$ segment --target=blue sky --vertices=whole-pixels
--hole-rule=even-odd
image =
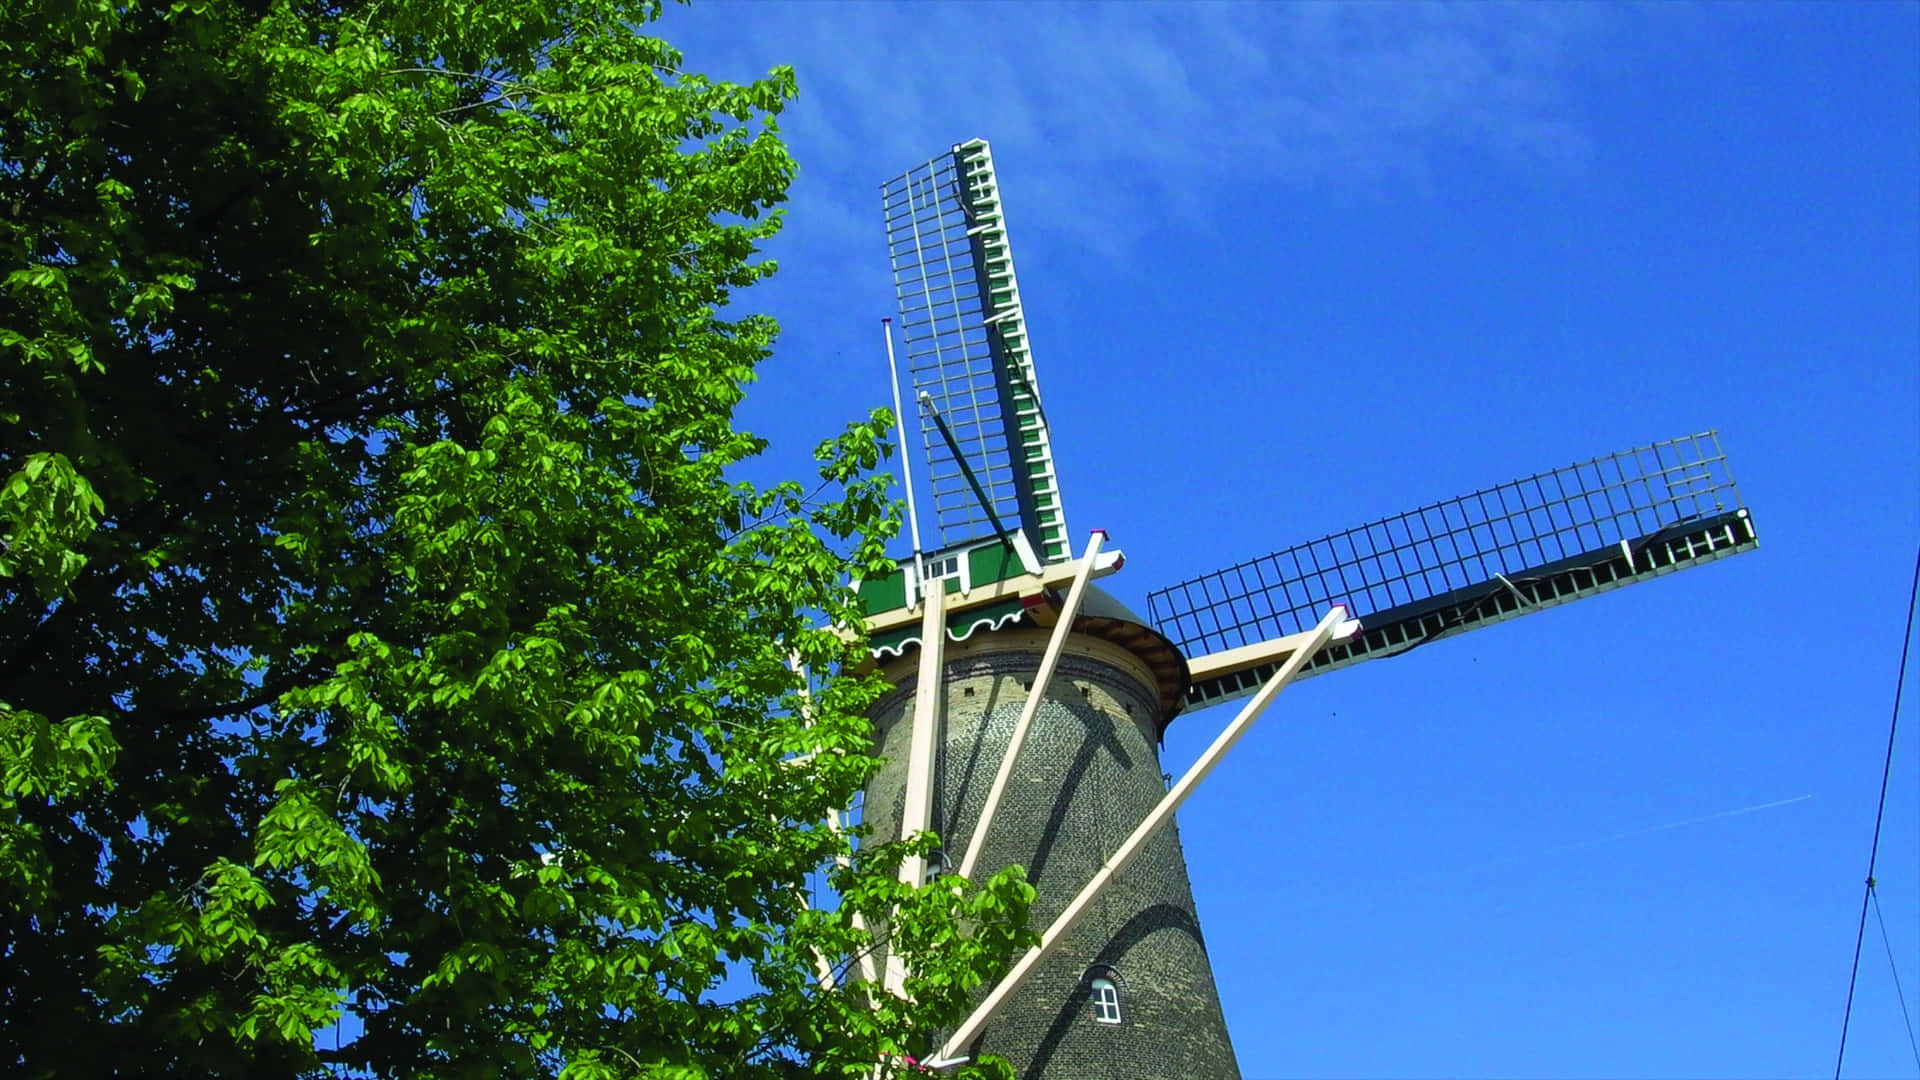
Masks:
[[[893,312],[877,203],[879,182],[967,137],[992,140],[1071,527],[1105,527],[1129,563],[1107,586],[1137,607],[1151,588],[1427,501],[1642,442],[1718,427],[1762,539],[1759,552],[1294,687],[1180,814],[1199,909],[1242,1067],[1249,1077],[1777,1077],[1831,1074],[1920,520],[1920,4],[1735,5],[704,4],[670,10],[659,28],[695,69],[736,80],[792,63],[802,94],[780,125],[801,165],[774,280],[742,300],[783,320],[783,343],[742,412],[745,425],[774,440],[770,469],[797,473],[811,444],[888,398],[877,320]],[[1900,742],[1880,862],[1880,892],[1909,1002],[1920,1006],[1920,751],[1912,715]],[[1870,925],[1846,1076],[1916,1075],[1878,932]],[[1229,716],[1214,709],[1175,722],[1164,761],[1182,769]]]

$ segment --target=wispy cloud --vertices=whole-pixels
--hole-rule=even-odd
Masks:
[[[1142,221],[1231,196],[1250,182],[1290,189],[1367,184],[1422,185],[1437,155],[1480,154],[1488,168],[1553,176],[1576,175],[1592,146],[1572,88],[1605,32],[1608,10],[1576,5],[1434,4],[822,4],[721,4],[670,17],[665,32],[688,45],[694,63],[743,78],[776,62],[798,67],[803,96],[782,124],[807,170],[794,195],[821,241],[835,223],[867,222],[877,181],[965,137],[987,136],[1014,187],[1019,229],[1047,228],[1095,252],[1126,252]]]

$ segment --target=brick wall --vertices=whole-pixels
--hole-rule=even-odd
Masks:
[[[1004,1055],[1024,1077],[1050,1080],[1239,1077],[1194,907],[1176,825],[1168,824],[1110,885],[1089,913],[986,1029],[976,1050]],[[1036,929],[1049,924],[1164,794],[1151,677],[1137,661],[1111,643],[1076,635],[1030,730],[975,876],[1015,863],[1025,866],[1040,895],[1032,916]],[[1046,636],[1031,630],[1009,630],[949,644],[944,685],[945,727],[937,768],[935,826],[954,866],[963,854],[1039,662]],[[865,820],[879,837],[898,835],[917,668],[910,656],[888,668],[897,688],[874,708],[879,751],[888,761],[865,792]],[[1122,1022],[1116,1026],[1095,1021],[1087,982],[1093,973],[1106,974],[1120,987]]]

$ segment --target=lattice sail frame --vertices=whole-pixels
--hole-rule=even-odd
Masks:
[[[1313,673],[1406,649],[1443,635],[1496,622],[1757,547],[1757,539],[1714,430],[1596,458],[1406,512],[1215,571],[1148,594],[1148,619],[1193,660],[1244,648],[1307,629],[1331,604],[1344,603],[1365,628],[1362,635],[1315,658]],[[1255,668],[1216,678],[1196,678],[1188,698],[1189,708],[1241,696],[1258,684],[1263,669]]]
[[[924,392],[944,419],[978,480],[994,516],[1025,533],[1042,563],[1072,558],[1046,419],[1042,408],[989,144],[976,138],[881,185],[882,202],[903,339],[916,399]],[[943,547],[966,543],[991,533],[991,515],[983,508],[949,447],[927,416],[919,417],[936,526]]]

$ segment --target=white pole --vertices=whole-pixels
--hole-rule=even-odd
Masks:
[[[951,1059],[972,1042],[1004,1003],[1015,992],[1046,954],[1070,932],[1115,875],[1122,871],[1198,785],[1312,657],[1333,638],[1347,620],[1346,608],[1337,606],[1330,610],[1296,651],[1263,686],[1107,861],[1043,934],[1039,945],[1029,950],[944,1045],[938,1058]]]
[[[1015,725],[958,870],[959,876],[971,878],[999,804],[1003,797],[1025,738],[1044,698],[1083,600],[1105,537],[1104,531],[1095,530],[1091,535],[1019,717]]]
[[[904,840],[931,827],[934,778],[936,768],[940,702],[944,670],[943,654],[946,631],[944,612],[945,583],[940,581],[924,592],[920,655],[899,838]],[[902,997],[907,970],[897,948],[890,946],[887,959],[886,990]],[[904,859],[899,872],[900,881],[915,886],[924,884],[927,866],[925,856],[914,855]]]
[[[882,318],[888,358],[901,465],[903,476],[914,564],[914,582],[907,595],[908,607],[916,603],[916,595],[925,585],[920,532],[918,526],[914,487],[910,465],[910,452],[904,430],[904,416],[890,318]]]

